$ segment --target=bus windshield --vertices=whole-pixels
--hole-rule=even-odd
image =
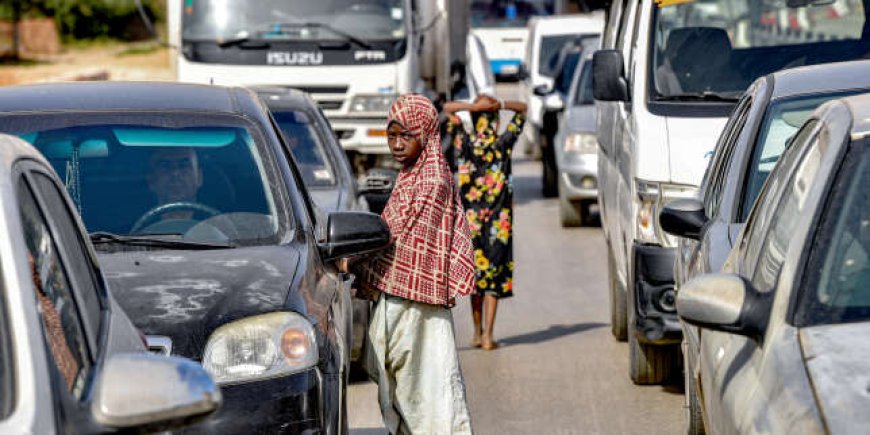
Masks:
[[[319,40],[346,39],[347,35],[363,40],[394,40],[403,38],[406,34],[406,12],[403,0],[259,0],[255,1],[241,0],[184,0],[183,25],[183,40],[228,40],[242,38],[290,40]]]
[[[664,101],[711,101],[736,100],[754,79],[781,69],[816,64],[860,59],[869,53],[867,11],[861,1],[785,2],[778,0],[703,0],[665,3],[655,7],[653,40],[651,44],[652,70],[650,76],[650,99]]]
[[[497,27],[526,27],[529,18],[536,16],[544,16],[553,15],[556,11],[556,0],[472,0],[470,4],[471,8],[471,24],[474,28]]]

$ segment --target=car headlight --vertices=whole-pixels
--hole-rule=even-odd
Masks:
[[[664,205],[673,200],[683,198],[689,198],[697,195],[697,188],[693,186],[653,182],[637,179],[635,183],[635,190],[637,194],[636,203],[637,210],[636,217],[636,239],[643,243],[658,244],[665,247],[675,247],[677,242],[676,238],[664,232],[659,225],[658,218],[659,212]]]
[[[239,320],[222,326],[212,333],[205,350],[202,364],[218,384],[249,382],[283,376],[309,369],[317,364],[318,354],[314,330],[309,321],[297,313],[289,312],[275,312]]]
[[[598,144],[596,136],[594,134],[580,133],[573,133],[568,136],[565,142],[564,148],[565,154],[592,154],[597,153]]]
[[[359,95],[352,98],[350,106],[350,112],[362,112],[371,113],[375,112],[380,113],[386,113],[389,109],[392,103],[398,96],[394,94],[382,94],[378,95]]]

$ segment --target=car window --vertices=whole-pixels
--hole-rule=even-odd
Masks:
[[[813,181],[821,163],[822,154],[821,149],[818,145],[824,136],[824,132],[813,137],[811,144],[800,159],[793,176],[784,186],[784,190],[771,216],[769,228],[761,244],[757,261],[750,260],[750,264],[754,264],[755,268],[751,279],[754,287],[760,291],[768,291],[773,289],[786,256],[790,243],[795,239],[794,232],[798,221],[806,211],[805,205],[808,194],[813,185]]]
[[[859,93],[865,90],[855,90],[847,92],[841,92],[825,95],[817,95],[803,96],[775,101],[768,108],[765,118],[759,131],[745,178],[745,186],[741,201],[741,222],[745,220],[762,186],[781,155],[789,144],[791,139],[800,127],[818,106],[829,100]]]
[[[34,171],[31,174],[35,189],[44,202],[46,209],[51,211],[49,217],[55,232],[66,268],[70,273],[69,277],[75,291],[90,347],[96,350],[99,334],[103,308],[101,302],[102,294],[101,281],[97,278],[95,266],[91,261],[91,257],[81,237],[79,228],[75,223],[75,218],[71,213],[66,201],[62,196],[60,189],[51,178],[42,173]]]
[[[704,208],[708,219],[717,216],[721,204],[722,194],[735,146],[746,122],[752,105],[752,97],[748,94],[738,104],[724,129],[705,178],[706,183],[701,184],[705,185],[704,198]]]
[[[306,185],[310,187],[327,187],[336,185],[336,169],[326,150],[323,139],[318,133],[313,119],[306,113],[302,111],[284,111],[273,108],[272,113],[299,168]]]
[[[594,104],[592,76],[592,60],[587,58],[587,60],[583,62],[582,67],[578,75],[577,79],[579,82],[576,87],[576,94],[574,99],[574,103],[576,106]]]
[[[265,134],[255,125],[240,117],[214,114],[115,112],[10,116],[0,118],[0,131],[16,134],[32,144],[47,158],[64,183],[89,232],[106,232],[118,235],[153,235],[188,241],[245,246],[274,244],[280,240],[293,221],[286,199],[286,191]]]
[[[541,75],[553,78],[559,72],[554,69],[560,50],[570,42],[575,39],[579,35],[569,34],[562,35],[554,35],[542,37],[538,59],[538,71]]]
[[[787,149],[778,165],[764,185],[754,206],[748,217],[740,243],[740,247],[746,266],[744,270],[751,269],[757,259],[762,246],[771,216],[775,212],[775,207],[762,207],[761,204],[770,204],[777,200],[781,185],[785,185],[787,179],[790,175],[783,168],[793,168],[792,162],[796,158],[795,153],[789,153]],[[795,136],[792,147],[799,149],[802,144],[816,140],[819,122],[815,119],[810,119]]]
[[[870,141],[854,144],[844,160],[844,167],[839,171],[838,180],[832,184],[831,200],[825,206],[824,216],[819,225],[819,235],[815,238],[814,248],[808,268],[809,282],[801,296],[798,308],[798,321],[800,326],[870,320],[870,273],[870,189]]]
[[[80,398],[84,390],[91,367],[91,361],[87,350],[81,315],[77,302],[73,295],[65,263],[61,260],[55,235],[49,226],[38,204],[33,192],[25,180],[21,178],[17,186],[19,207],[31,271],[34,296],[38,302],[38,309],[48,355],[51,360],[63,387],[76,398]]]

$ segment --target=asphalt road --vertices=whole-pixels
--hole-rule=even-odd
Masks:
[[[557,200],[543,199],[540,193],[541,171],[540,162],[518,158],[514,167],[515,205],[515,297],[501,301],[496,322],[496,334],[503,347],[490,352],[469,348],[472,326],[468,302],[463,300],[454,312],[457,338],[475,432],[481,434],[680,434],[683,418],[682,390],[680,385],[638,387],[628,379],[627,344],[615,342],[610,334],[605,244],[600,227],[564,229],[559,225]],[[370,383],[357,383],[349,388],[349,416],[352,435],[385,434],[377,403],[376,386]],[[500,86],[499,94],[509,97],[516,92],[513,86]]]

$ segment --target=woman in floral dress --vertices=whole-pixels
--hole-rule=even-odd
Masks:
[[[513,295],[513,262],[512,239],[513,215],[513,195],[511,179],[511,158],[514,145],[521,133],[525,121],[526,103],[514,101],[503,102],[487,95],[481,95],[473,103],[451,102],[444,104],[444,111],[447,116],[446,140],[453,144],[461,200],[464,206],[472,237],[476,270],[476,290],[471,299],[474,325],[474,346],[489,350],[495,349],[498,345],[493,338],[493,332],[498,300]],[[502,135],[498,134],[500,109],[513,111],[514,115]],[[466,131],[462,122],[455,114],[460,111],[470,111],[474,130],[471,134]]]

